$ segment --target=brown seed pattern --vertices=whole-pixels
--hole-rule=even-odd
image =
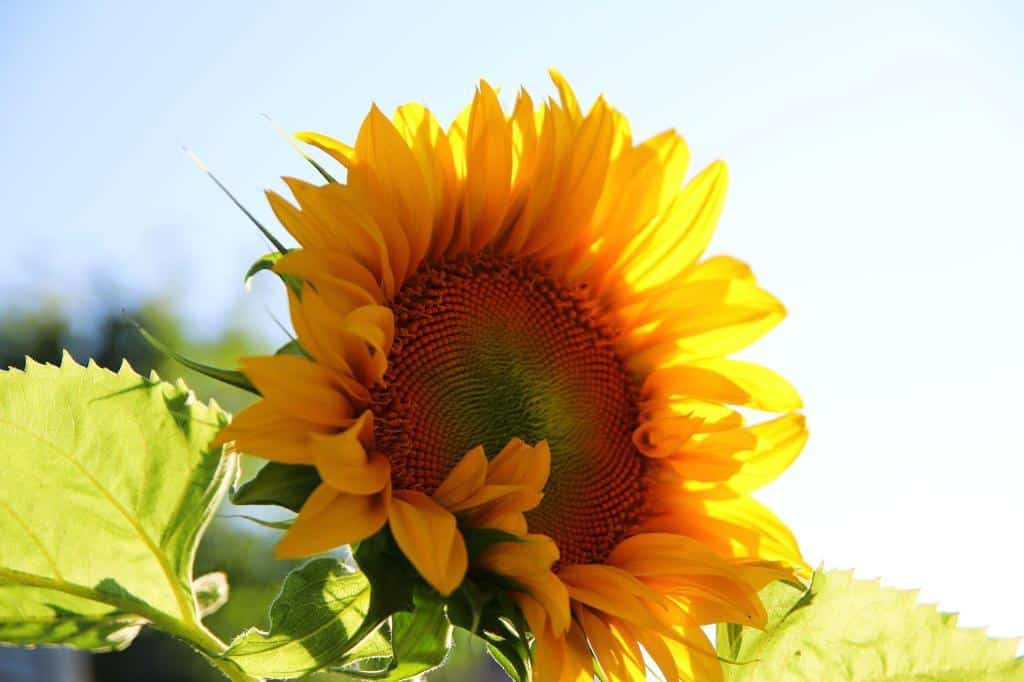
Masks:
[[[481,444],[492,457],[514,436],[533,443],[546,438],[552,450],[552,469],[542,505],[527,514],[531,531],[550,535],[560,547],[562,565],[601,562],[638,520],[643,510],[645,461],[630,439],[638,421],[638,390],[615,347],[617,334],[581,285],[571,286],[554,280],[543,266],[533,260],[478,254],[421,267],[403,286],[391,304],[396,318],[396,332],[384,384],[373,391],[376,446],[390,458],[395,486],[431,493],[466,452]]]

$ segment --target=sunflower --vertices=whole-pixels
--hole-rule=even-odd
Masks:
[[[492,87],[482,81],[472,102],[447,130],[420,104],[401,105],[391,119],[373,106],[352,146],[313,132],[297,138],[324,151],[346,168],[346,180],[318,185],[285,177],[295,203],[271,192],[268,199],[278,219],[302,246],[278,259],[273,269],[291,283],[290,313],[302,354],[244,358],[241,369],[262,395],[219,436],[243,451],[282,463],[315,465],[322,479],[277,547],[280,556],[304,556],[362,540],[387,527],[414,568],[443,596],[457,588],[467,572],[466,527],[497,528],[526,541],[496,543],[475,561],[488,570],[515,578],[514,597],[532,632],[536,680],[645,679],[645,653],[667,679],[720,680],[720,663],[700,626],[713,623],[763,624],[766,616],[757,591],[768,582],[807,570],[790,530],[748,494],[773,479],[793,461],[807,440],[800,399],[791,385],[770,369],[725,357],[757,339],[785,317],[783,304],[759,286],[747,265],[728,256],[700,260],[722,208],[728,173],[715,161],[685,184],[688,147],[674,130],[634,143],[627,120],[600,97],[585,115],[564,78],[551,72],[560,97],[538,105],[522,90],[507,114]],[[748,425],[755,412],[779,416]]]

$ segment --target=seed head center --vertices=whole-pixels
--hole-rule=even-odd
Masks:
[[[600,562],[638,519],[642,509],[645,459],[631,442],[637,423],[637,387],[615,348],[616,334],[583,288],[554,281],[541,265],[531,260],[478,254],[421,267],[403,286],[391,303],[397,326],[384,384],[373,391],[376,446],[390,459],[395,486],[432,493],[459,459],[480,444],[491,458],[514,436],[532,444],[547,439],[552,453],[551,473],[541,505],[526,515],[532,532],[550,535],[559,546],[562,564]]]

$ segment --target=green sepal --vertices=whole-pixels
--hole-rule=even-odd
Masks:
[[[387,527],[353,547],[353,556],[360,569],[366,574],[374,588],[371,610],[374,614],[385,617],[401,611],[412,611],[414,607],[414,594],[416,589],[425,583],[397,545],[389,529]]]
[[[298,295],[301,295],[303,280],[292,275],[284,274],[273,271],[276,264],[288,252],[270,252],[258,258],[250,267],[245,274],[244,278],[244,282],[247,286],[254,276],[263,271],[271,271],[275,274],[290,288]]]
[[[293,339],[283,345],[275,351],[275,355],[290,355],[309,359],[310,357],[302,347],[300,343],[297,339]]]
[[[263,519],[249,515],[241,514],[224,515],[220,518],[233,518],[242,519],[268,529],[285,531],[289,529],[294,524],[294,519],[281,520],[277,521]]]
[[[476,572],[470,576],[448,600],[448,615],[452,624],[476,635],[487,643],[489,652],[515,682],[528,682],[531,676],[530,650],[527,638],[528,626],[518,606],[509,596],[509,584],[495,580],[495,575]]]
[[[529,662],[529,652],[523,653],[524,649],[517,640],[502,640],[494,641],[488,640],[486,644],[488,653],[491,657],[505,672],[514,682],[529,682],[531,678],[531,668]]]
[[[206,166],[189,148],[183,146],[183,149],[192,159],[197,165],[215,184],[255,226],[280,253],[286,253],[288,249],[254,216]]]
[[[487,642],[489,652],[492,656],[516,682],[528,682],[532,677],[532,667],[529,643],[527,639],[529,628],[517,604],[504,591],[499,593],[483,607],[480,619],[477,634]]]
[[[246,272],[244,278],[244,284],[248,285],[252,278],[261,271],[268,270],[272,270],[277,261],[285,254],[278,252],[271,252],[259,257],[250,267]]]
[[[221,382],[241,389],[257,395],[261,395],[244,374],[237,370],[229,370],[215,367],[194,361],[178,353],[163,343],[135,321],[131,322],[148,343],[161,352],[188,368],[200,374]]]
[[[292,465],[269,461],[255,476],[231,492],[230,499],[235,505],[274,505],[298,512],[309,496],[321,484],[321,479],[315,467],[304,465]]]
[[[449,617],[453,624],[457,624],[464,629],[472,633],[478,631],[483,608],[489,596],[482,591],[472,580],[466,579],[463,583],[447,600]]]
[[[337,183],[337,180],[319,163],[302,149],[297,143],[295,137],[284,130],[275,121],[265,114],[267,119],[275,128],[295,151],[297,151],[328,183]]]
[[[491,546],[498,543],[511,542],[523,542],[523,538],[503,530],[492,528],[459,527],[466,545],[468,557],[471,562]]]

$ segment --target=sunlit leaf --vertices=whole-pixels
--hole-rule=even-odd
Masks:
[[[736,664],[725,663],[725,679],[731,682],[926,682],[1007,682],[1024,680],[1024,661],[1015,657],[1016,640],[988,638],[982,630],[956,628],[956,615],[941,613],[933,606],[918,604],[916,592],[882,588],[878,581],[855,580],[849,572],[816,573],[807,592],[785,583],[775,583],[762,593],[771,618],[765,631],[720,625],[718,635],[719,656]]]
[[[208,445],[227,419],[217,406],[198,403],[182,383],[174,385],[138,375],[125,364],[117,374],[93,365],[81,367],[66,354],[60,367],[29,362],[25,371],[0,371],[0,555],[0,642],[62,644],[95,650],[125,647],[145,621],[193,641],[201,635],[199,606],[193,588],[193,561],[198,541],[236,473],[237,458]]]
[[[252,628],[238,636],[223,655],[252,676],[289,679],[329,667],[339,667],[368,656],[389,656],[390,646],[379,628],[383,619],[370,623],[366,621],[369,610],[371,589],[366,576],[334,559],[324,558],[312,561],[290,573],[270,609],[270,627],[267,633]]]
[[[391,623],[393,655],[394,659],[387,675],[382,679],[393,680],[405,680],[417,677],[441,666],[452,648],[452,628],[445,614],[445,603],[436,595],[429,595],[425,590],[414,596],[414,610],[410,612],[399,612],[393,615]]]

